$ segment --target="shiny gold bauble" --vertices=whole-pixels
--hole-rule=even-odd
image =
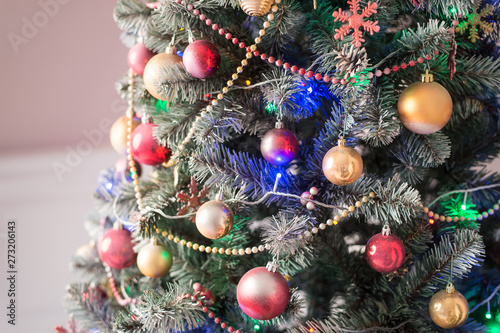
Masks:
[[[110,141],[113,148],[119,153],[123,155],[127,155],[127,136],[128,120],[129,120],[127,116],[124,116],[117,119],[113,124],[110,130]],[[132,132],[140,123],[139,119],[134,118],[132,126]]]
[[[354,183],[359,178],[362,173],[363,167],[363,161],[359,153],[355,149],[346,146],[346,139],[340,139],[337,146],[329,150],[325,155],[323,159],[322,166],[323,172],[326,178],[334,184],[339,185],[348,185]]]
[[[431,298],[429,305],[429,311],[431,318],[434,322],[434,323],[443,328],[448,329],[456,328],[464,323],[468,317],[469,307],[468,303],[464,296],[454,288],[453,284],[449,283],[446,289],[438,292]]]
[[[443,128],[448,122],[452,113],[453,105],[451,97],[447,90],[441,85],[433,81],[432,75],[424,74],[422,77],[422,82],[417,82],[410,85],[404,90],[399,99],[398,104],[398,109],[399,117],[404,126],[411,131],[418,134],[428,134],[436,132]]]
[[[167,47],[166,52],[158,54],[151,58],[146,65],[144,71],[143,76],[144,84],[149,93],[154,97],[160,100],[166,101],[169,98],[161,95],[160,90],[159,84],[164,81],[169,79],[164,76],[164,69],[175,65],[182,62],[182,58],[176,54],[176,48],[172,47]]]
[[[269,13],[270,9],[274,2],[274,0],[240,0],[240,5],[243,11],[248,15],[258,17],[262,16],[268,13]]]
[[[232,229],[234,222],[234,215],[230,207],[221,201],[219,200],[213,200],[205,203],[198,209],[196,216],[196,225],[200,233],[204,236],[210,239],[218,239],[228,234]]]
[[[164,276],[168,273],[173,263],[172,256],[168,249],[165,245],[157,243],[156,238],[153,238],[150,244],[146,245],[138,252],[137,259],[137,265],[142,274],[151,278],[156,278]]]

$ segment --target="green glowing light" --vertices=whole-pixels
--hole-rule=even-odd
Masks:
[[[467,207],[465,206],[467,205],[463,204],[461,205],[461,209],[465,211]]]
[[[266,107],[265,109],[268,113],[272,113],[277,111],[278,107],[273,103],[269,103]]]
[[[453,14],[457,12],[457,9],[453,7],[450,9],[450,13]]]
[[[254,326],[255,331],[256,330],[260,330],[260,325],[256,324]]]
[[[487,320],[488,319],[491,319],[492,317],[491,313],[489,312],[487,312],[485,316]]]
[[[168,103],[167,101],[157,100],[156,105],[157,110],[162,111],[166,111],[164,112],[168,111]]]
[[[500,326],[496,325],[497,326],[488,326],[488,330],[489,328],[488,332],[493,333],[500,333]]]

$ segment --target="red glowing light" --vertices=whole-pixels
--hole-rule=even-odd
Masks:
[[[429,224],[434,224],[435,222],[435,220],[434,219],[430,219],[429,222]]]

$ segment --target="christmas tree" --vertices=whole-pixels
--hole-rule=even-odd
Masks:
[[[113,16],[123,32],[122,41],[129,47],[128,72],[116,87],[129,106],[111,128],[110,141],[123,160],[100,173],[94,198],[95,210],[86,221],[91,241],[78,249],[71,266],[83,273],[83,281],[69,286],[65,302],[71,317],[69,327],[57,327],[58,332],[444,332],[499,332],[500,244],[497,225],[500,196],[500,175],[485,168],[500,152],[499,130],[500,61],[498,57],[500,2],[492,0],[326,0],[183,0],[152,2],[119,0]]]

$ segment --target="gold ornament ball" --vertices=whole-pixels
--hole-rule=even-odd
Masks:
[[[274,0],[240,0],[240,5],[242,9],[246,14],[251,16],[258,17],[262,16],[268,13],[270,10],[274,2]]]
[[[447,90],[441,85],[433,81],[432,75],[424,74],[422,77],[423,82],[416,82],[408,86],[401,95],[398,102],[398,109],[399,117],[404,126],[411,131],[418,134],[428,134],[436,132],[443,128],[448,122],[452,114],[453,104],[451,97]]]
[[[346,146],[346,139],[340,139],[337,147],[334,147],[326,153],[323,159],[322,166],[323,172],[327,179],[334,184],[342,186],[352,184],[361,176],[363,168],[363,161],[359,153],[355,149]]]
[[[213,200],[205,203],[198,209],[196,216],[196,225],[200,233],[205,237],[212,239],[218,239],[228,234],[232,229],[234,222],[234,215],[230,207],[221,201],[219,200]]]
[[[456,328],[464,323],[468,317],[469,307],[467,300],[461,293],[455,290],[453,284],[450,283],[445,290],[442,290],[436,293],[431,299],[429,305],[429,313],[434,323],[443,328],[448,329]]]
[[[167,47],[166,52],[158,54],[151,58],[146,65],[144,71],[143,76],[144,84],[146,88],[151,95],[157,99],[165,101],[169,98],[163,97],[160,93],[158,84],[166,80],[168,81],[168,78],[164,77],[164,69],[173,66],[177,64],[182,63],[182,58],[176,54],[176,48],[172,47]]]
[[[148,244],[141,249],[138,253],[137,258],[137,265],[142,274],[151,278],[156,278],[164,276],[168,273],[173,263],[172,256],[168,249],[165,245],[157,243],[156,238],[153,238],[150,244]]]
[[[127,135],[128,121],[129,119],[126,115],[117,119],[113,124],[110,130],[110,141],[113,148],[119,153],[123,155],[127,155]],[[135,118],[134,117],[132,125],[132,132],[140,123],[139,119]]]

